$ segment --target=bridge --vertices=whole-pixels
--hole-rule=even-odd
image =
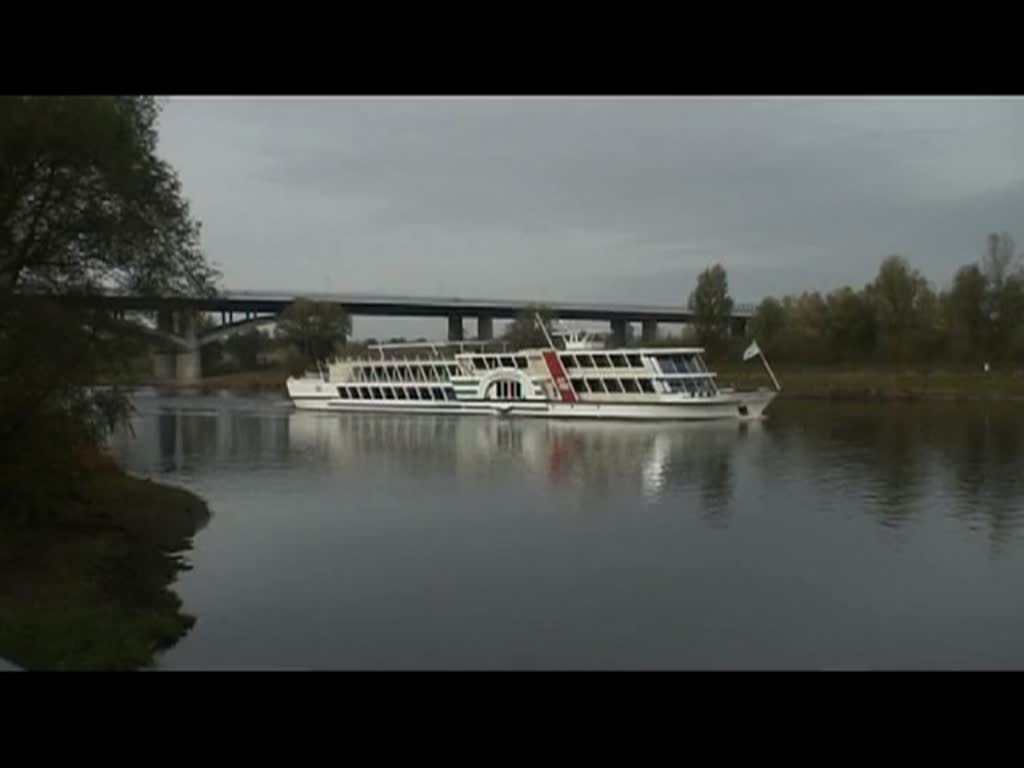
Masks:
[[[468,317],[476,319],[478,340],[493,339],[493,321],[513,319],[532,306],[543,305],[561,320],[603,321],[609,323],[612,340],[624,344],[628,323],[640,322],[642,340],[651,341],[657,338],[658,323],[692,323],[693,313],[683,306],[468,298],[345,293],[226,291],[212,296],[200,297],[170,297],[120,294],[82,297],[81,301],[107,307],[119,313],[131,312],[156,313],[156,327],[153,332],[176,350],[155,355],[155,372],[158,378],[176,378],[183,381],[193,381],[201,377],[200,348],[236,332],[275,322],[280,313],[299,298],[342,306],[350,316],[439,317],[447,319],[449,341],[461,341],[465,339],[464,320]],[[733,314],[733,331],[743,333],[755,307],[751,304],[735,304]],[[197,329],[197,318],[200,313],[220,313],[220,325],[201,333]]]

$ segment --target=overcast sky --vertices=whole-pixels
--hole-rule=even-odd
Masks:
[[[203,248],[224,273],[224,286],[235,289],[324,290],[480,297],[684,303],[700,270],[718,261],[727,268],[736,301],[870,281],[886,254],[901,252],[938,287],[947,284],[957,266],[978,259],[988,231],[1008,231],[1024,244],[1024,99],[471,98],[172,98],[160,118],[161,152],[180,172],[185,192],[203,226]]]

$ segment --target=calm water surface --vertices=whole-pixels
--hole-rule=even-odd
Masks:
[[[197,539],[176,589],[198,621],[192,633],[162,658],[164,668],[347,669],[414,668],[713,668],[1004,668],[1024,665],[1024,405],[777,403],[764,423],[745,425],[614,425],[456,417],[299,413],[279,399],[139,395],[133,435],[118,435],[114,449],[132,470],[187,486],[207,498],[214,517]]]

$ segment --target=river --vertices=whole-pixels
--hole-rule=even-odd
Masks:
[[[115,436],[114,451],[130,470],[191,488],[208,499],[213,519],[198,535],[175,589],[198,622],[192,632],[159,660],[162,669],[960,669],[1020,667],[1024,661],[1024,414],[1019,403],[840,403],[778,400],[765,421],[751,424],[659,425],[580,423],[421,415],[321,414],[295,411],[279,397],[159,395],[142,391],[130,429]]]

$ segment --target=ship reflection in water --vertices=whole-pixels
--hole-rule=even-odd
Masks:
[[[289,449],[338,467],[383,466],[406,475],[441,472],[453,477],[484,479],[496,472],[515,474],[536,490],[554,486],[586,496],[607,494],[632,495],[656,502],[671,488],[698,488],[717,511],[727,506],[733,480],[732,457],[739,441],[759,438],[761,422],[619,423],[417,415],[351,414],[322,414],[297,412],[288,419]]]

